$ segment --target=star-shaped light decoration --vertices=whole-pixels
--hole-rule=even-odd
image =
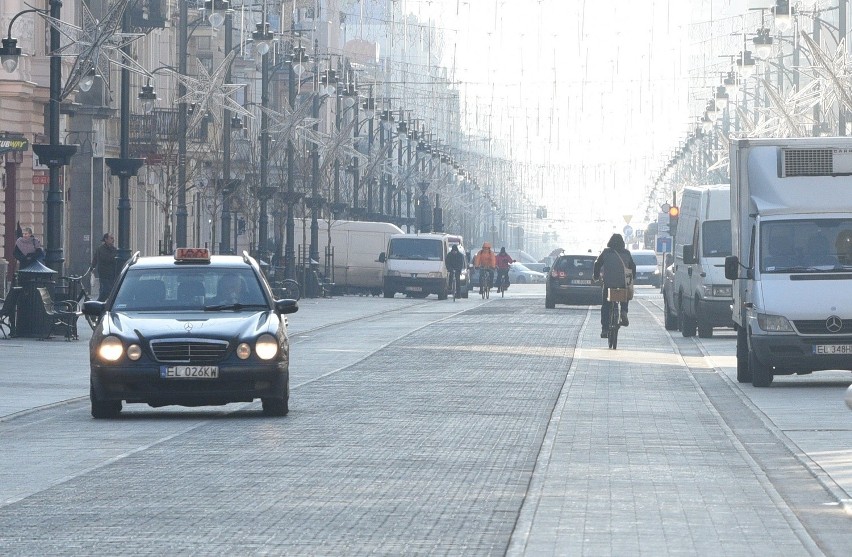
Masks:
[[[91,71],[96,70],[109,87],[109,67],[111,63],[139,74],[148,75],[148,72],[122,50],[122,48],[143,37],[143,34],[121,32],[122,21],[130,0],[120,0],[110,6],[101,21],[94,18],[86,3],[80,3],[83,27],[79,27],[64,21],[52,17],[47,13],[37,12],[47,23],[65,37],[64,45],[50,54],[62,57],[76,57],[75,61],[60,95],[60,99],[64,99],[73,92],[81,80]]]
[[[819,89],[825,114],[831,113],[833,105],[842,104],[846,110],[852,110],[852,94],[848,91],[852,85],[852,73],[847,58],[846,40],[841,40],[833,55],[825,53],[817,43],[807,34],[803,30],[801,34],[804,42],[809,50],[815,64],[811,67],[816,79],[823,83]]]
[[[265,131],[273,138],[280,141],[283,145],[288,139],[295,141],[298,136],[306,134],[309,127],[319,122],[319,120],[308,116],[312,106],[311,102],[302,102],[294,108],[289,108],[285,105],[282,111],[278,111],[265,107],[259,107],[262,113],[267,116],[269,120]]]
[[[321,173],[326,171],[331,164],[336,158],[338,154],[348,158],[358,158],[360,163],[368,160],[366,156],[359,152],[352,144],[352,131],[356,123],[354,119],[333,134],[327,134],[314,130],[307,130],[307,135],[306,140],[319,145],[321,161]]]
[[[174,100],[175,104],[185,103],[194,107],[190,120],[187,124],[187,133],[199,126],[209,112],[218,125],[222,124],[223,112],[225,107],[234,114],[252,118],[252,114],[230,96],[247,84],[232,84],[224,83],[227,71],[236,53],[232,50],[211,74],[201,61],[197,59],[197,76],[183,75],[174,70],[168,69],[180,83],[186,87],[187,93],[181,97]]]

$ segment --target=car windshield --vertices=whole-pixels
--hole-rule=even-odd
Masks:
[[[655,254],[647,253],[631,253],[632,258],[634,262],[637,266],[642,265],[646,266],[651,265],[656,266],[658,263],[657,258]]]
[[[116,311],[169,311],[213,309],[255,309],[268,307],[260,282],[250,267],[241,268],[184,266],[175,265],[167,268],[130,268],[119,286],[112,308]]]
[[[419,238],[391,238],[390,244],[387,258],[391,259],[424,260],[430,260],[439,261],[443,260],[443,242],[437,239]]]
[[[807,219],[763,222],[760,229],[760,271],[767,273],[846,271],[852,271],[852,219],[838,219],[816,218]]]

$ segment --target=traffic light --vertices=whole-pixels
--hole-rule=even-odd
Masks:
[[[668,212],[669,218],[669,233],[672,238],[675,238],[676,234],[679,216],[679,207],[675,206],[671,206]]]

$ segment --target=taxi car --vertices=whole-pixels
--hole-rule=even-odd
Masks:
[[[122,411],[122,403],[146,403],[153,407],[169,405],[198,406],[248,402],[260,398],[264,415],[285,416],[289,409],[289,345],[286,315],[298,311],[296,300],[275,300],[257,262],[246,253],[241,256],[211,256],[207,249],[179,248],[173,256],[140,257],[137,252],[123,268],[111,294],[105,302],[85,301],[83,313],[99,319],[90,342],[90,396],[92,416],[97,419],[116,417]]]

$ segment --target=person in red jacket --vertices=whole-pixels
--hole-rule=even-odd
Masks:
[[[495,255],[491,249],[491,244],[488,242],[484,242],[482,248],[477,254],[474,259],[474,267],[479,269],[480,283],[480,291],[482,290],[484,283],[484,279],[487,273],[493,281],[494,275],[494,270],[496,267],[496,259]]]
[[[496,266],[497,272],[496,283],[499,287],[502,281],[504,291],[507,289],[510,283],[508,273],[511,264],[515,262],[515,261],[506,251],[505,247],[501,247],[500,251],[496,256]]]

